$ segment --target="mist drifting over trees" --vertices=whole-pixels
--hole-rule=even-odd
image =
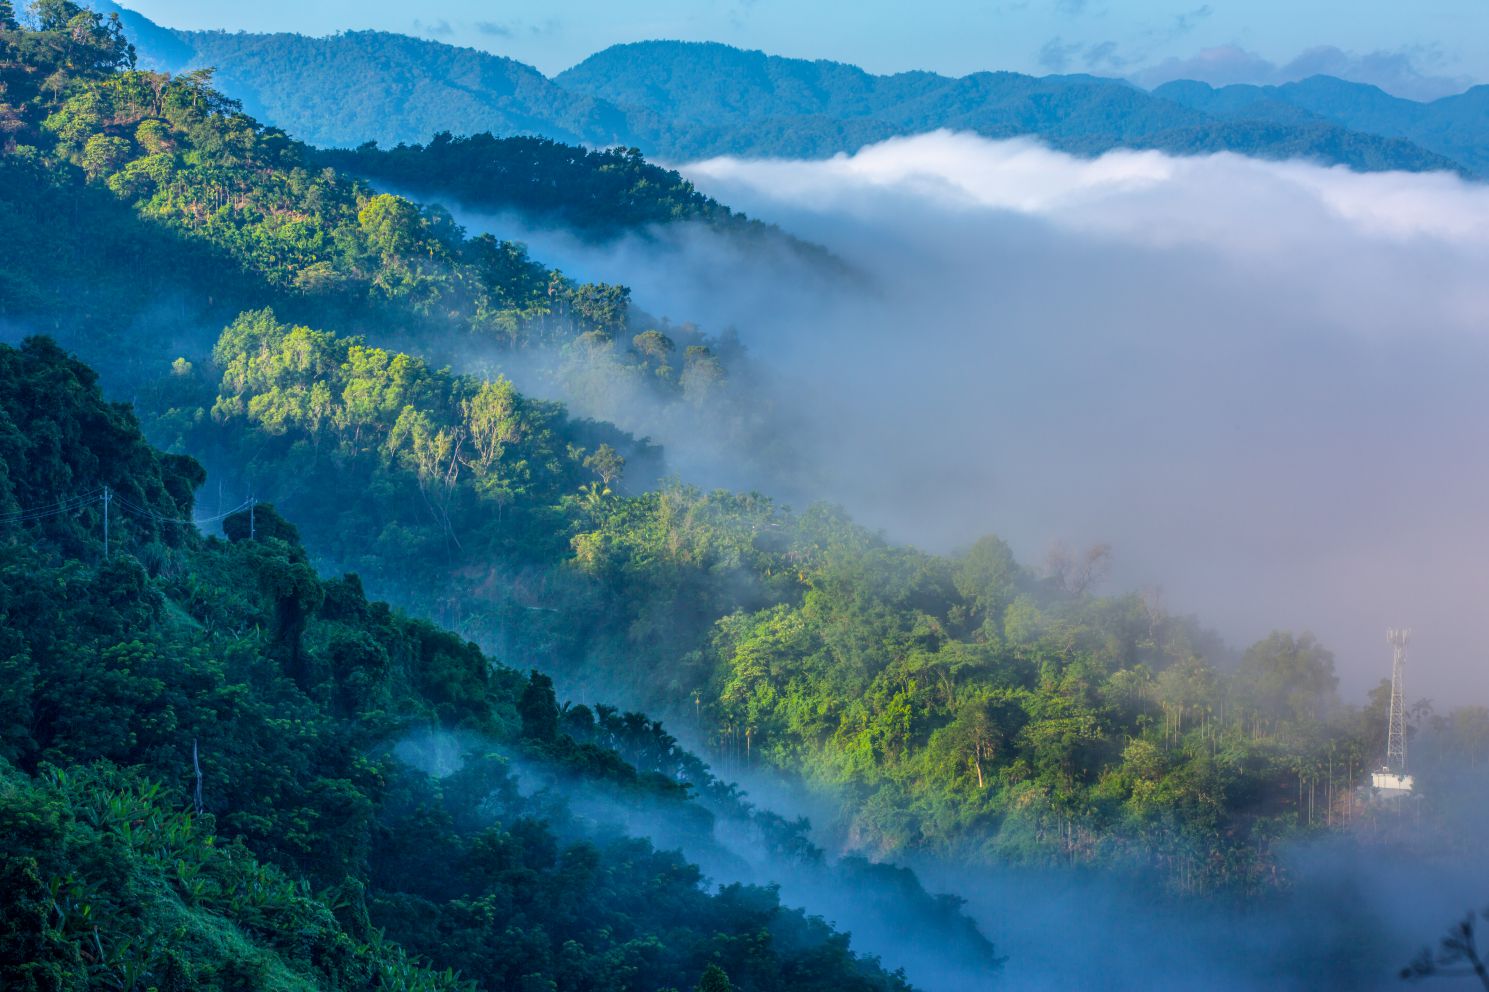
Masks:
[[[640,155],[494,135],[327,155],[250,116],[210,72],[144,72],[119,23],[59,0],[0,6],[0,333],[0,495],[0,982],[22,988],[726,989],[1374,988],[1458,962],[1415,955],[1489,890],[1480,845],[1489,739],[1473,617],[1482,479],[1469,428],[1481,421],[1483,190],[1452,175],[1359,174],[1302,163],[1120,151],[1093,158],[939,132],[820,162],[713,160],[662,169]],[[1403,619],[1417,625],[1407,721],[1415,795],[1389,801],[1366,784],[1383,753],[1388,701],[1378,631]]]

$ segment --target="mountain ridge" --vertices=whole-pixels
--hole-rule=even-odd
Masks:
[[[322,36],[168,30],[108,0],[97,0],[97,9],[121,13],[146,65],[170,71],[216,66],[218,85],[258,116],[324,147],[423,143],[438,132],[524,134],[598,147],[631,146],[671,162],[717,156],[824,158],[894,137],[950,128],[996,139],[1031,135],[1062,151],[1087,156],[1119,148],[1153,149],[1180,155],[1227,151],[1264,158],[1304,157],[1361,170],[1453,171],[1466,176],[1488,174],[1489,102],[1472,91],[1425,105],[1332,77],[1332,95],[1313,85],[1216,89],[1184,80],[1147,91],[1128,81],[1082,74],[1041,76],[990,70],[955,78],[921,70],[878,76],[850,63],[786,58],[715,42],[645,41],[610,46],[551,78],[517,60],[485,51],[382,31],[354,31]]]

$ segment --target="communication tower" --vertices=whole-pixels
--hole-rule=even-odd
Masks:
[[[1411,632],[1409,628],[1400,629],[1392,628],[1387,631],[1387,640],[1393,647],[1393,669],[1385,764],[1380,770],[1372,775],[1372,785],[1386,796],[1409,794],[1413,787],[1412,777],[1406,774],[1406,747],[1404,685],[1404,668],[1407,646]]]

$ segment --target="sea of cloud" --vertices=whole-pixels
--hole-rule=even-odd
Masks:
[[[1117,558],[1109,589],[1161,588],[1171,610],[1198,613],[1240,647],[1274,629],[1312,630],[1336,650],[1347,696],[1357,701],[1389,668],[1385,627],[1415,627],[1410,692],[1449,704],[1489,699],[1489,632],[1478,619],[1489,584],[1489,465],[1481,442],[1489,413],[1489,188],[1445,174],[1359,173],[1307,163],[1122,151],[1086,159],[1028,142],[935,132],[820,161],[714,159],[681,167],[702,191],[827,248],[854,268],[856,279],[826,274],[790,252],[685,225],[598,247],[558,231],[518,230],[540,256],[580,276],[625,282],[646,311],[734,330],[775,386],[768,399],[780,434],[797,452],[788,470],[637,411],[604,411],[667,445],[686,476],[759,487],[795,502],[830,498],[894,537],[949,551],[994,531],[1036,564],[1052,544],[1112,543]]]

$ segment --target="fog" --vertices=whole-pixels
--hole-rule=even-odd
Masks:
[[[789,855],[772,847],[738,807],[699,797],[714,819],[684,814],[682,807],[602,782],[577,783],[509,752],[505,758],[524,803],[506,816],[541,814],[568,840],[600,840],[617,832],[650,839],[659,850],[677,850],[702,869],[709,885],[778,883],[783,904],[806,909],[851,932],[853,949],[877,956],[928,992],[962,992],[990,988],[1021,992],[1067,989],[1215,990],[1219,992],[1399,988],[1398,971],[1469,909],[1483,904],[1489,881],[1483,856],[1440,841],[1444,824],[1457,831],[1486,812],[1480,790],[1456,791],[1465,770],[1439,769],[1431,813],[1416,815],[1364,809],[1351,829],[1287,846],[1278,857],[1281,886],[1258,895],[1180,896],[1120,869],[988,868],[921,858],[911,864],[928,891],[954,893],[965,901],[963,909],[1005,959],[1000,967],[990,962],[958,913],[926,898],[914,881],[849,860],[834,864]],[[466,751],[490,752],[496,745],[440,731],[409,736],[394,751],[400,759],[441,778],[459,771]],[[795,783],[759,768],[744,775],[751,794],[776,812],[814,813],[819,824],[832,822],[830,808]],[[833,830],[819,828],[818,841],[836,848]]]
[[[1120,866],[1065,868],[1055,866],[993,867],[912,854],[907,862],[928,890],[964,899],[963,910],[1006,958],[998,974],[970,980],[958,969],[923,968],[913,976],[918,986],[938,992],[991,988],[1028,992],[1058,989],[1146,989],[1161,992],[1260,992],[1401,989],[1400,970],[1473,907],[1484,908],[1489,890],[1489,861],[1474,842],[1489,811],[1482,766],[1423,762],[1432,795],[1413,806],[1372,805],[1360,795],[1350,825],[1279,848],[1273,881],[1261,893],[1217,892],[1182,895],[1162,888],[1152,876],[1126,873]],[[779,813],[812,816],[818,843],[835,850],[842,842],[831,808],[795,781],[759,767],[741,773],[749,793]],[[1477,988],[1476,982],[1430,981],[1427,988]],[[865,941],[871,952],[896,945]]]
[[[944,887],[967,897],[966,910],[1009,957],[998,986],[1013,992],[1083,988],[1144,989],[1164,992],[1203,989],[1213,992],[1284,992],[1330,989],[1364,991],[1407,988],[1397,975],[1419,949],[1432,943],[1469,909],[1484,904],[1484,868],[1427,861],[1395,849],[1360,847],[1346,837],[1293,848],[1281,857],[1292,887],[1246,904],[1221,898],[1202,900],[1167,897],[1095,872],[953,870],[937,864],[916,865],[929,887]],[[1472,986],[1448,981],[1428,985],[1449,990]]]
[[[714,160],[681,167],[704,192],[831,250],[863,276],[848,280],[698,228],[675,227],[600,248],[565,235],[462,214],[465,224],[528,240],[535,255],[580,277],[627,283],[645,311],[737,332],[768,392],[778,449],[767,454],[639,409],[600,411],[664,444],[681,475],[709,483],[754,486],[793,502],[829,498],[893,537],[945,552],[997,532],[1036,565],[1052,544],[1112,543],[1116,564],[1106,590],[1160,587],[1171,610],[1196,613],[1240,647],[1276,628],[1313,631],[1335,650],[1348,699],[1388,675],[1387,625],[1415,627],[1408,692],[1446,704],[1489,699],[1488,635],[1476,618],[1487,588],[1489,469],[1477,439],[1489,415],[1483,375],[1489,368],[1489,189],[1445,175],[1361,174],[1303,163],[1121,151],[1082,160],[1021,140],[998,142],[943,132],[889,142],[821,162]]]
[[[616,834],[647,839],[657,850],[678,851],[701,871],[709,889],[736,883],[777,887],[782,905],[822,917],[850,935],[854,952],[878,957],[888,970],[902,969],[916,986],[931,992],[980,989],[999,972],[998,952],[968,917],[931,895],[908,873],[877,867],[859,858],[830,859],[820,850],[794,847],[788,852],[776,848],[757,808],[736,802],[703,785],[695,798],[684,802],[662,800],[634,787],[555,774],[551,766],[533,763],[492,742],[441,731],[420,731],[406,737],[393,748],[394,757],[426,773],[442,779],[461,771],[467,753],[501,753],[523,803],[501,811],[503,820],[538,813],[567,841],[588,840],[602,844]]]

